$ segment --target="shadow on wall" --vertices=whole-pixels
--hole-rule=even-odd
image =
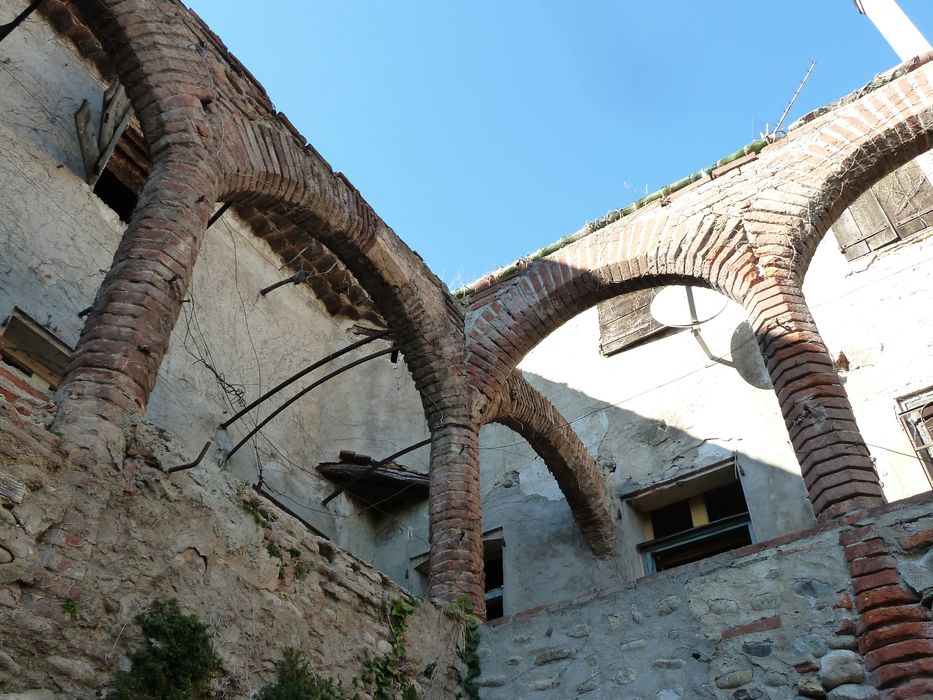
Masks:
[[[746,436],[730,433],[730,425],[723,425],[715,441],[685,431],[664,420],[603,402],[561,383],[527,372],[524,376],[566,416],[606,474],[618,521],[617,555],[604,560],[596,559],[588,548],[553,477],[524,440],[506,428],[495,425],[485,427],[481,435],[481,461],[484,531],[503,539],[504,614],[509,615],[544,604],[571,599],[598,590],[622,585],[645,575],[644,560],[636,545],[646,540],[645,517],[625,498],[655,484],[667,484],[667,492],[658,497],[665,503],[683,500],[677,492],[680,478],[720,463],[732,464],[749,509],[754,542],[810,527],[815,523],[799,472],[761,461],[731,446]],[[759,381],[764,374],[749,359],[762,363],[755,344],[743,344],[754,354],[735,353],[733,357],[745,382],[771,391]],[[747,326],[736,330],[733,347],[751,335]]]

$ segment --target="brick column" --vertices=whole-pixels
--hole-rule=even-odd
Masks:
[[[431,454],[429,516],[430,534],[430,574],[429,594],[432,599],[447,602],[455,602],[463,596],[472,603],[474,612],[481,618],[485,618],[482,527],[479,475],[478,427],[446,424],[433,431]]]
[[[59,405],[56,426],[72,446],[92,447],[94,436],[111,444],[120,440],[118,432],[128,414],[143,414],[191,280],[194,263],[215,201],[215,177],[206,163],[189,156],[183,159],[164,158],[153,169],[131,221],[116,252],[112,264],[100,288],[58,392]]]
[[[868,523],[841,531],[839,540],[843,548],[854,590],[854,606],[859,616],[855,631],[871,683],[881,691],[886,700],[912,700],[933,695],[933,623],[929,609],[921,603],[920,595],[903,581],[889,543],[885,542],[873,524]],[[903,538],[900,545],[908,551],[929,545],[931,531],[922,531],[916,535]]]
[[[884,503],[882,491],[872,458],[860,434],[845,390],[797,284],[790,281],[771,279],[758,283],[746,297],[746,307],[786,423],[814,511],[819,519],[823,520]]]

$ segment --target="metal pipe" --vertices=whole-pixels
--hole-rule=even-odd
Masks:
[[[254,484],[252,487],[254,491],[262,497],[270,501],[285,512],[298,520],[307,528],[316,535],[330,542],[330,538],[312,525],[298,514],[295,510],[287,506],[267,490],[263,488],[262,484]]]
[[[322,501],[322,505],[326,505],[335,498],[346,490],[350,488],[363,479],[366,475],[391,462],[395,459],[419,448],[427,445],[431,443],[431,438],[422,441],[409,446],[389,456],[367,468],[347,483],[339,487]]]
[[[307,367],[269,390],[219,426],[218,429],[226,429],[230,425],[261,403],[304,376],[325,364],[353,350],[363,346],[378,339],[384,338],[390,334],[391,330],[386,330],[355,342],[331,354]]]
[[[202,461],[212,441],[208,440],[204,445],[196,458],[192,462],[170,468],[165,471],[166,474],[171,474],[180,471],[195,467]]]
[[[10,34],[30,15],[37,9],[42,2],[42,0],[33,0],[14,20],[6,24],[0,26],[0,43]]]
[[[299,270],[289,277],[274,283],[260,290],[260,295],[264,296],[268,293],[289,283],[298,284],[305,281],[309,276],[309,272],[304,270]]]
[[[232,205],[232,202],[224,202],[220,208],[211,216],[207,224],[206,228],[210,228]]]
[[[304,389],[294,395],[260,422],[226,455],[224,462],[228,461],[238,450],[275,417],[300,398],[325,382],[352,368],[383,355],[391,354],[394,350],[394,346],[366,356],[345,365],[317,380]]]

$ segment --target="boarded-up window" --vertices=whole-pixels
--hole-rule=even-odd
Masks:
[[[662,287],[657,287],[625,294],[599,304],[598,311],[600,330],[600,351],[602,355],[609,356],[632,346],[648,338],[668,330],[668,327],[660,323],[650,315],[650,304]]]
[[[911,161],[875,184],[860,196],[839,218],[832,226],[841,250],[850,261],[884,246],[924,230],[933,225],[933,188],[915,161]]]

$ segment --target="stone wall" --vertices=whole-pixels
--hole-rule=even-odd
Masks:
[[[58,438],[45,428],[52,415],[38,405],[27,406],[28,397],[14,405],[0,398],[0,476],[6,485],[0,506],[0,694],[42,690],[32,698],[92,698],[112,681],[115,672],[128,666],[127,654],[142,641],[134,617],[156,599],[173,599],[208,625],[224,668],[223,697],[246,697],[275,676],[273,668],[287,646],[302,648],[320,674],[342,680],[346,689],[361,675],[364,662],[390,649],[386,605],[410,595],[359,559],[312,533],[214,464],[210,457],[198,468],[167,475],[160,468],[185,462],[183,450],[161,430],[140,422],[129,435],[127,456],[88,471],[71,468],[58,455]],[[424,698],[452,697],[459,684],[459,651],[463,642],[461,625],[430,604],[418,602],[410,622],[406,668]]]
[[[483,698],[541,697],[558,698],[576,697],[636,700],[791,698],[882,698],[909,698],[928,697],[930,680],[923,680],[931,626],[928,605],[922,604],[933,585],[931,496],[927,495],[881,509],[843,526],[828,526],[753,546],[645,578],[627,586],[528,611],[483,626],[480,652]]]
[[[0,92],[4,97],[4,115],[0,122],[0,320],[16,305],[68,344],[76,345],[84,320],[77,313],[90,306],[126,227],[86,184],[72,115],[86,98],[98,120],[103,81],[39,15],[33,15],[0,45]],[[289,284],[261,297],[258,290],[286,276],[283,261],[230,210],[209,229],[147,411],[148,421],[177,435],[185,444],[184,463],[194,457],[208,438],[228,448],[241,439],[247,429],[313,379],[388,345],[381,340],[351,353],[281,393],[223,433],[215,434],[216,426],[244,404],[315,361],[359,339],[346,315],[332,316],[309,286]],[[231,459],[231,466],[240,480],[255,480],[261,465],[267,484],[293,498],[287,505],[339,544],[372,563],[374,531],[379,525],[374,509],[360,517],[346,517],[362,509],[359,502],[341,495],[326,509],[319,504],[335,486],[313,470],[321,462],[336,461],[340,449],[382,457],[426,438],[427,432],[420,400],[404,364],[382,357],[333,379],[295,403],[262,431],[262,436]],[[427,470],[428,448],[406,455],[403,464],[419,471]]]

